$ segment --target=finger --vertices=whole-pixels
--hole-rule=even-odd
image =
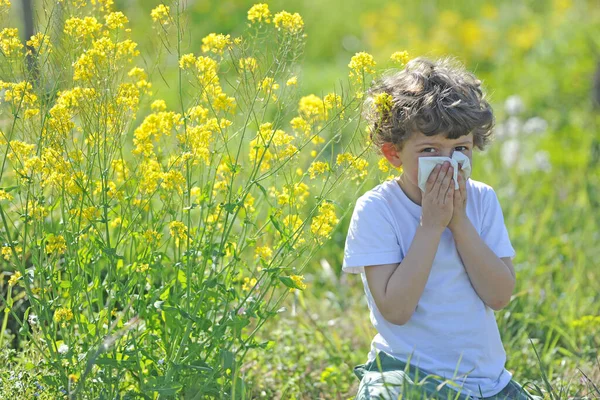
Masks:
[[[444,203],[455,203],[456,195],[456,193],[459,191],[455,191],[455,187],[453,179],[452,179],[450,184],[448,188],[444,199]]]
[[[464,176],[464,172],[463,174],[459,174],[459,181],[458,181],[460,188],[463,193],[463,196],[466,197],[466,180]]]
[[[449,166],[441,180],[438,194],[438,198],[443,198],[446,194],[447,193],[450,182],[452,180],[453,174],[453,170],[452,166]],[[440,177],[438,177],[438,180],[440,180]]]
[[[426,183],[426,192],[430,192],[432,189],[437,179],[440,168],[441,170],[441,165],[439,164],[435,166],[435,167],[430,174]]]

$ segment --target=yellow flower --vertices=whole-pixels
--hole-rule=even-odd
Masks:
[[[1,189],[0,190],[0,200],[12,200],[13,198],[13,196],[9,193]]]
[[[409,60],[409,56],[407,51],[397,51],[392,54],[390,58],[393,61],[401,65],[402,65],[406,64]]]
[[[122,12],[118,11],[119,12],[113,12],[107,15],[105,15],[106,25],[109,29],[112,29],[123,28],[125,24],[129,23],[128,19]]]
[[[389,93],[384,92],[377,94],[374,98],[374,103],[376,107],[376,110],[380,116],[381,115],[390,111],[393,105],[393,98]]]
[[[239,65],[240,69],[246,70],[250,72],[254,72],[256,70],[257,66],[257,62],[255,58],[251,57],[247,57],[239,60]]]
[[[83,40],[89,37],[94,37],[96,33],[100,31],[103,25],[99,23],[96,18],[92,17],[86,17],[82,19],[77,17],[73,17],[66,20],[64,27],[64,31],[69,37],[73,37],[79,40]]]
[[[303,290],[307,288],[307,285],[303,282],[304,278],[302,275],[291,275],[290,277],[295,284],[301,289],[299,290]],[[294,292],[294,288],[290,288],[290,292]]]
[[[55,311],[54,316],[54,320],[55,322],[68,321],[72,319],[73,317],[73,313],[70,309],[64,308],[60,308]]]
[[[175,238],[177,247],[179,244],[179,240],[182,239],[186,239],[187,235],[188,235],[187,231],[187,226],[184,225],[183,222],[177,221],[172,221],[169,225],[169,229],[171,236]]]
[[[331,203],[327,202],[323,202],[319,207],[319,214],[314,218],[311,224],[311,231],[316,237],[318,243],[322,244],[324,239],[329,238],[330,233],[335,227],[339,221],[335,213],[335,206]]]
[[[304,133],[307,137],[311,132],[312,128],[310,123],[301,117],[294,117],[290,122],[290,124],[295,131]]]
[[[158,22],[162,24],[168,24],[169,15],[170,13],[170,7],[163,4],[161,4],[155,8],[151,11],[151,16],[154,22]]]
[[[280,30],[283,28],[292,34],[300,32],[303,28],[304,24],[301,16],[297,13],[292,14],[285,11],[275,14],[273,21],[276,27]]]
[[[50,234],[47,239],[46,249],[46,253],[55,253],[60,254],[65,252],[67,248],[65,239],[62,235],[58,235]]]
[[[183,193],[183,188],[186,182],[185,178],[182,173],[178,170],[172,170],[162,174],[162,180],[161,187],[169,191],[173,190],[177,190],[178,193],[181,194]]]
[[[349,78],[355,77],[357,83],[363,83],[363,74],[368,73],[372,74],[375,72],[373,68],[376,64],[373,58],[373,56],[365,52],[359,52],[352,57],[350,62],[347,66],[352,69],[349,73]]]
[[[311,124],[318,120],[323,120],[327,119],[327,111],[325,107],[324,101],[319,97],[313,94],[302,97],[299,102],[298,109],[300,115]]]
[[[4,100],[8,102],[12,102],[15,107],[19,107],[22,103],[26,106],[32,106],[36,104],[37,100],[37,96],[33,93],[32,94],[33,87],[30,82],[22,81],[17,83],[13,83],[5,82],[0,81],[0,89],[6,89],[4,95]]]
[[[179,67],[182,69],[186,69],[191,67],[195,65],[196,63],[196,57],[191,53],[187,53],[189,54],[185,54],[180,58],[179,63]]]
[[[50,37],[42,33],[38,33],[30,37],[30,39],[25,43],[37,53],[41,55],[48,54],[52,52],[52,45],[50,42]],[[28,50],[28,54],[31,54],[31,50]]]
[[[280,88],[279,84],[275,83],[274,84],[274,79],[270,77],[265,77],[261,83],[259,83],[258,88],[259,91],[263,91],[267,95],[271,94],[271,97],[274,102],[277,101],[277,96],[273,92],[278,89]]]
[[[260,3],[252,6],[248,12],[248,19],[252,22],[262,22],[263,20],[267,23],[271,23],[270,19],[271,15],[268,5],[264,3]]]
[[[167,108],[166,102],[164,100],[160,99],[156,100],[151,104],[151,107],[152,111],[156,112],[165,111]]]
[[[330,170],[330,167],[328,163],[319,161],[314,161],[311,165],[308,170],[310,178],[310,179],[314,179],[315,178],[317,174],[321,174],[326,172]]]
[[[4,28],[0,33],[0,48],[4,56],[9,56],[20,51],[19,50],[23,48],[23,44],[20,42],[17,28]]]
[[[380,171],[384,172],[388,172],[389,170],[389,163],[386,158],[381,158],[378,162],[378,167]]]
[[[202,39],[202,51],[206,53],[207,52],[211,52],[217,54],[222,55],[226,47],[232,44],[230,39],[230,35],[226,35],[211,33]]]
[[[257,283],[257,279],[255,278],[251,278],[245,277],[244,279],[244,283],[242,287],[242,290],[247,291],[251,290],[256,284]]]
[[[68,377],[71,382],[75,383],[77,382],[79,378],[78,376],[74,374],[70,374]]]
[[[0,0],[0,7],[4,7],[8,8],[12,5],[11,4],[10,0]]]
[[[149,264],[145,263],[140,263],[136,268],[136,272],[146,272],[149,268]]]
[[[348,163],[348,164],[359,172],[351,178],[352,180],[365,178],[367,174],[367,168],[369,164],[367,160],[357,157],[356,157],[350,153],[342,153],[337,156],[336,160],[336,164],[340,165],[344,163]]]
[[[256,247],[255,250],[255,257],[256,259],[260,258],[265,260],[266,261],[267,261],[272,257],[273,251],[269,246],[264,246],[260,247]],[[259,271],[263,268],[259,266],[258,269]]]
[[[8,282],[9,284],[9,286],[14,286],[16,285],[18,280],[22,277],[22,274],[18,271],[16,271],[10,278]]]
[[[288,86],[297,85],[297,77],[295,76],[287,80],[286,85]]]

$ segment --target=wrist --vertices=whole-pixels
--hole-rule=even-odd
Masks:
[[[467,232],[468,228],[469,228],[473,226],[469,218],[465,217],[460,219],[459,219],[448,225],[448,227],[451,231],[454,237],[461,234]]]
[[[445,227],[436,226],[425,224],[424,225],[422,220],[419,226],[418,230],[422,232],[429,237],[441,237],[442,233],[447,228]]]

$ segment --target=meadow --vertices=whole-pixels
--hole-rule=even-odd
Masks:
[[[401,174],[373,152],[363,118],[364,92],[372,79],[417,57],[454,56],[481,79],[496,114],[496,139],[489,149],[474,154],[472,178],[490,184],[498,195],[516,256],[517,285],[511,303],[495,314],[507,354],[506,368],[532,393],[547,399],[600,398],[600,102],[600,5],[593,0],[485,1],[273,1],[263,5],[245,2],[87,0],[33,1],[34,37],[24,37],[23,2],[0,0],[0,243],[0,398],[93,398],[154,399],[183,398],[352,399],[359,385],[352,368],[365,362],[373,335],[361,279],[341,272],[345,236],[356,199],[371,187]]]

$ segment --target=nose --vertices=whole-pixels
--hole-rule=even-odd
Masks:
[[[453,148],[449,149],[444,149],[440,152],[443,153],[440,155],[447,157],[452,158],[452,157],[454,150]]]

